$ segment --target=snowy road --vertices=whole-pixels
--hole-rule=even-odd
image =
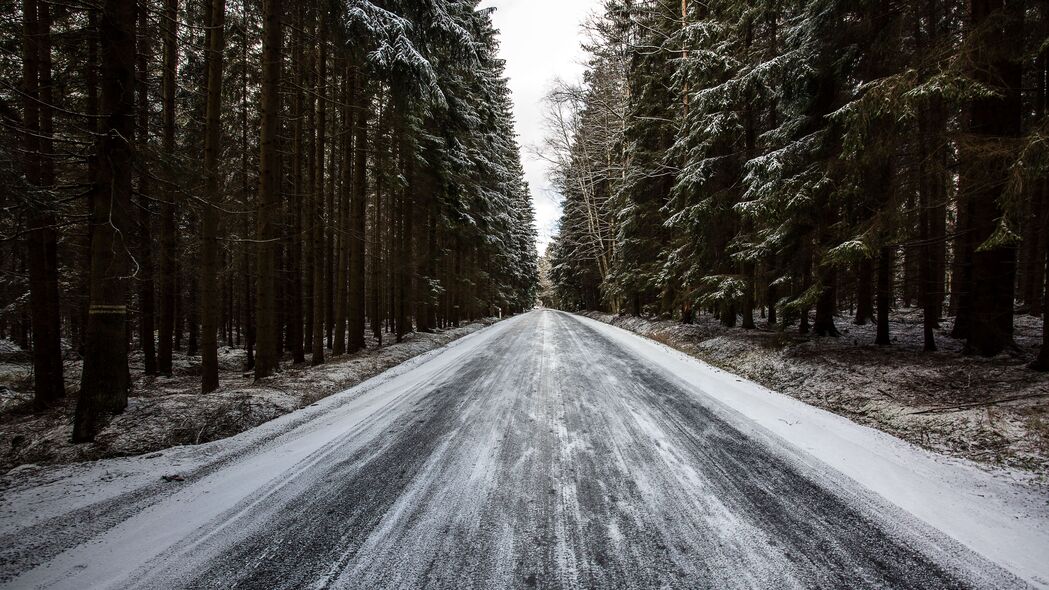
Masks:
[[[936,514],[920,519],[824,461],[721,400],[713,391],[737,379],[680,357],[654,363],[651,355],[667,355],[608,327],[566,314],[538,310],[497,324],[402,369],[221,444],[173,450],[160,457],[119,460],[71,468],[11,490],[0,506],[0,577],[9,587],[278,588],[870,588],[1025,587],[996,562],[1038,586],[1041,546],[1013,560],[998,560],[993,547],[980,554],[935,528]],[[959,536],[988,518],[966,510]],[[859,428],[840,419],[812,436]],[[705,383],[688,377],[674,363],[711,374]],[[185,482],[159,482],[160,470],[178,469]]]

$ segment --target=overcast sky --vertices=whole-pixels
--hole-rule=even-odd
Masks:
[[[506,60],[506,73],[513,96],[516,125],[522,152],[522,158],[536,211],[540,254],[545,250],[560,214],[559,199],[547,180],[546,165],[531,154],[531,148],[540,145],[543,137],[542,120],[542,100],[555,79],[578,80],[582,78],[584,54],[580,46],[580,28],[585,18],[599,8],[601,0],[483,0],[481,8],[497,7],[493,17],[495,26],[500,30],[500,56]]]

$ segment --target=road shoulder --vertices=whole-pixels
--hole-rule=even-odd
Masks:
[[[964,459],[952,458],[923,449],[884,432],[857,423],[708,364],[675,348],[601,321],[576,315],[577,319],[649,362],[663,368],[703,399],[715,403],[823,463],[910,514],[1038,587],[1049,587],[1049,562],[1045,556],[1049,543],[1049,505],[1045,489],[1032,474],[1015,469],[989,468]]]

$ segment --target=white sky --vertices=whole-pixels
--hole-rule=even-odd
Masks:
[[[500,31],[500,57],[506,61],[506,72],[513,97],[516,126],[527,180],[530,186],[537,219],[539,253],[544,251],[556,226],[560,213],[559,198],[548,181],[546,164],[532,156],[532,148],[540,146],[544,133],[542,126],[543,99],[555,79],[580,80],[583,73],[584,52],[580,46],[580,28],[585,18],[600,8],[601,0],[483,0],[481,8],[497,7],[493,17],[494,24]]]

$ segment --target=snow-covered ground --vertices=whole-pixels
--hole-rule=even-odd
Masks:
[[[0,478],[0,581],[10,587],[292,587],[417,588],[597,587],[601,588],[1012,587],[1049,587],[1049,498],[1020,471],[982,469],[967,461],[947,458],[767,389],[651,340],[599,322],[557,312],[537,311],[499,323],[417,357],[359,385],[228,439],[148,455],[61,466],[20,468]]]
[[[1049,477],[1049,374],[1028,370],[1024,364],[1036,354],[1041,341],[1041,319],[1016,315],[1016,350],[991,359],[961,354],[962,342],[949,338],[950,317],[937,333],[939,352],[922,352],[922,327],[920,311],[905,308],[891,316],[892,346],[875,346],[874,325],[857,326],[839,317],[840,338],[799,337],[795,327],[782,332],[759,325],[759,329],[725,328],[712,316],[704,314],[689,326],[676,321],[592,313],[586,316],[641,334],[797,399],[889,433],[930,450],[991,465],[1015,467]]]
[[[679,379],[814,458],[830,466],[941,531],[1040,587],[1049,587],[1049,492],[1030,473],[1006,468],[989,470],[969,461],[944,457],[869,427],[858,424],[709,365],[668,346],[587,317],[581,320],[645,360],[663,367]]]
[[[128,408],[109,423],[91,443],[74,445],[70,442],[75,395],[69,394],[65,404],[42,413],[31,410],[32,369],[29,356],[10,342],[0,348],[0,469],[29,463],[52,464],[150,453],[180,445],[191,445],[216,440],[242,432],[352,386],[398,364],[484,327],[493,319],[429,333],[411,333],[399,344],[390,337],[382,347],[369,334],[367,350],[331,359],[322,366],[291,366],[287,357],[282,372],[261,382],[255,382],[250,371],[244,371],[245,350],[225,345],[219,349],[220,389],[208,394],[199,393],[200,356],[188,357],[180,351],[174,358],[174,374],[170,377],[143,376],[140,356],[132,357],[133,386]],[[66,360],[66,376],[69,391],[73,393],[81,368],[80,360]]]

